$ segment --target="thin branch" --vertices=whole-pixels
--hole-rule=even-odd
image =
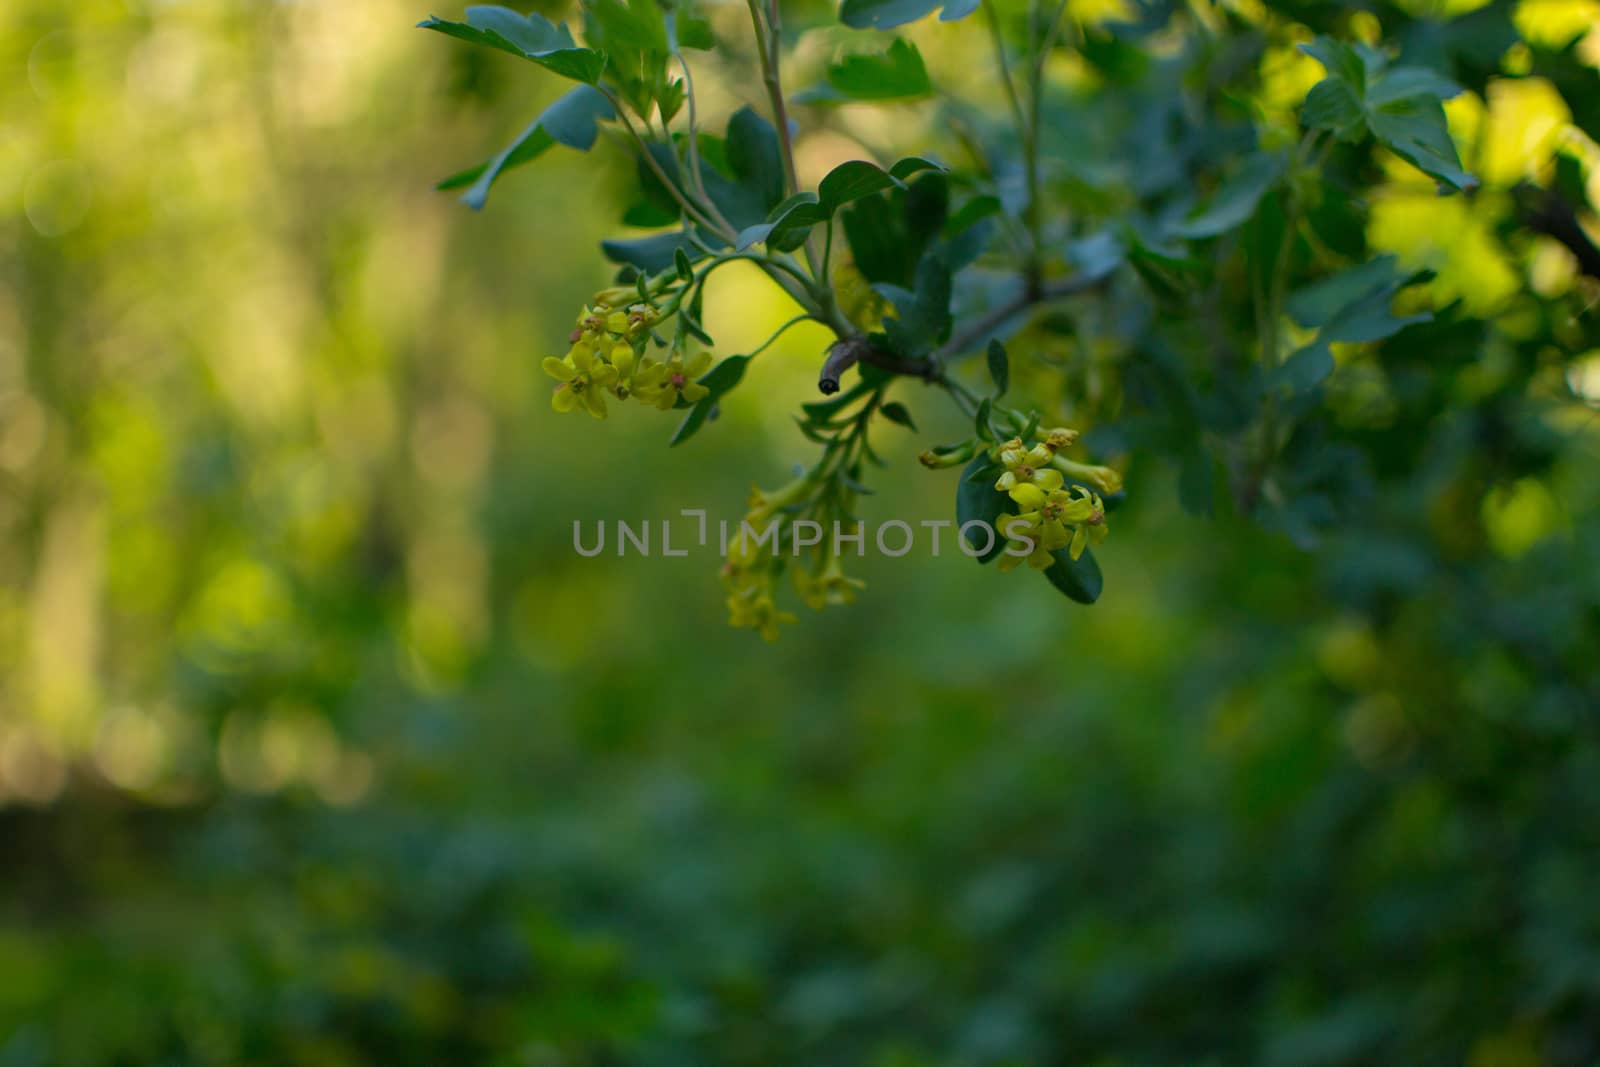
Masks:
[[[944,365],[947,360],[977,346],[1015,316],[1032,307],[1088,291],[1104,283],[1108,276],[1079,276],[1043,285],[1033,292],[1025,288],[1014,297],[989,311],[965,328],[929,357],[924,359],[906,359],[884,351],[860,335],[842,336],[830,349],[830,354],[819,375],[818,389],[825,394],[837,392],[842,374],[858,362],[874,365],[894,373],[917,378],[949,389],[957,384],[945,374]]]
[[[649,149],[648,145],[628,118],[621,103],[614,94],[601,86],[600,91],[605,95],[625,129],[632,138],[642,159],[689,217],[731,242],[737,235],[728,227],[720,225],[709,217],[685,195],[675,182],[671,180]]]
[[[937,357],[941,362],[970,350],[982,343],[1013,317],[1034,306],[1055,301],[1093,289],[1104,283],[1108,276],[1089,276],[1082,275],[1041,285],[1036,292],[1031,293],[1025,288],[1010,300],[998,305],[970,324],[939,349]]]
[[[699,198],[703,201],[710,215],[721,225],[730,231],[735,229],[717,206],[707,191],[703,178],[698,149],[698,121],[695,89],[689,65],[682,53],[674,51],[684,77],[687,101],[689,130],[688,129],[687,167],[691,181]]]
[[[998,15],[992,0],[983,0],[982,4],[990,31],[1001,74],[1001,78],[1020,136],[1026,137],[1026,121],[1021,102],[1011,75],[1009,64],[1000,30]]]

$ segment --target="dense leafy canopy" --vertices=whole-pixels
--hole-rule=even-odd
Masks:
[[[1594,285],[1600,38],[1588,0],[1339,3],[783,4],[782,85],[826,87],[776,117],[745,8],[608,0],[563,11],[450,10],[409,36],[392,0],[233,6],[15,0],[0,10],[0,176],[0,1026],[0,1064],[856,1064],[889,1067],[1463,1064],[1586,1067],[1600,1057],[1600,933],[1593,918],[1600,769],[1600,357]],[[1063,425],[1127,487],[1100,494],[1114,530],[1104,545],[1051,551],[1032,582],[959,552],[850,562],[868,583],[851,610],[809,614],[772,648],[723,628],[710,561],[575,556],[570,520],[675,518],[686,505],[738,510],[750,485],[833,447],[828,500],[867,518],[995,519],[1012,507],[1000,441]],[[603,423],[552,416],[538,357],[562,346],[578,306],[611,281],[625,301],[681,294],[642,351],[719,347],[690,396]],[[818,288],[805,257],[831,246],[837,322],[793,321]],[[493,161],[446,183],[486,210],[475,216],[427,187],[500,144]]]

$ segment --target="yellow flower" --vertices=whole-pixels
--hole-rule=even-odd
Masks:
[[[1053,458],[1053,467],[1077,481],[1092,485],[1102,493],[1111,494],[1119,492],[1123,485],[1120,473],[1110,467],[1081,464],[1058,455]]]
[[[1078,431],[1069,428],[1059,427],[1045,431],[1040,431],[1039,440],[1052,455],[1070,446],[1076,442],[1079,436]]]
[[[1036,445],[1027,450],[1020,439],[1014,438],[1000,446],[999,459],[1005,470],[995,484],[995,488],[1008,493],[1021,485],[1031,485],[1045,492],[1059,489],[1063,483],[1062,473],[1050,468],[1052,453],[1043,445]]]
[[[730,625],[739,628],[749,628],[757,630],[766,642],[776,641],[780,635],[779,624],[799,622],[794,614],[778,609],[770,594],[770,589],[752,587],[731,594],[727,601]]]
[[[637,296],[637,289],[633,286],[615,286],[600,291],[593,297],[592,304],[597,308],[601,308],[606,310],[623,305]]]
[[[747,502],[748,512],[744,520],[755,528],[779,510],[790,506],[808,498],[812,488],[812,476],[809,472],[774,490],[765,490],[753,486]]]
[[[855,602],[857,590],[865,588],[865,582],[845,576],[838,556],[832,556],[819,574],[814,575],[804,568],[796,567],[793,572],[796,589],[804,602],[814,610],[820,610],[829,605],[851,604]]]
[[[557,412],[571,411],[580,405],[594,417],[604,419],[607,413],[603,391],[617,381],[618,372],[616,368],[595,358],[592,347],[582,342],[574,345],[565,358],[546,357],[541,365],[546,373],[560,382],[552,396],[552,405]]]
[[[918,455],[919,462],[928,469],[939,469],[962,465],[969,461],[976,450],[975,442],[970,440],[958,446],[946,448],[926,450]]]
[[[610,365],[616,369],[618,379],[611,385],[611,390],[619,399],[626,399],[630,394],[630,382],[635,366],[635,353],[632,346],[626,343],[613,346],[610,352],[609,359]]]
[[[681,356],[675,356],[665,363],[644,360],[634,374],[633,391],[643,401],[664,410],[674,407],[680,399],[691,404],[708,395],[708,389],[695,381],[709,369],[713,357],[707,352],[701,352],[686,365]]]
[[[626,320],[625,331],[628,337],[636,337],[648,331],[659,319],[659,313],[653,308],[645,304],[636,304],[629,308]]]
[[[999,517],[997,527],[1008,543],[997,559],[1000,572],[1008,572],[1026,560],[1031,568],[1044,570],[1054,563],[1053,550],[1047,546],[1047,536],[1036,513],[1032,513],[1036,516],[1031,521],[1027,514],[1021,515],[1004,514]]]
[[[1102,499],[1097,495],[1078,489],[1091,506],[1088,514],[1078,522],[1069,550],[1072,559],[1076,560],[1080,557],[1087,543],[1091,541],[1097,546],[1105,542],[1108,532]]]
[[[1052,551],[1067,546],[1073,538],[1069,528],[1088,519],[1095,509],[1087,495],[1080,497],[1060,488],[1047,493],[1032,485],[1021,485],[1012,491],[1012,498],[1022,510],[1018,517],[1030,526],[1039,529],[1042,543],[1047,550]]]
[[[577,317],[576,326],[569,338],[570,342],[574,344],[587,342],[594,345],[606,340],[606,321],[610,310],[605,304],[598,304],[592,307],[586,305]]]

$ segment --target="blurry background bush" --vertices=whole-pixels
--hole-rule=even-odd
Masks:
[[[1115,584],[1096,608],[1074,609],[1041,582],[1008,582],[953,553],[864,563],[869,587],[855,611],[805,620],[773,648],[725,628],[713,559],[578,558],[570,520],[666,518],[695,505],[726,516],[806,449],[784,412],[814,385],[816,336],[794,330],[712,428],[669,455],[671,419],[556,420],[538,367],[606,274],[592,248],[630,175],[620,163],[601,181],[559,150],[475,217],[429,186],[507,136],[561,87],[409,29],[427,11],[399,1],[6,0],[0,36],[0,1066],[111,1064],[1345,1064],[1579,1065],[1600,1061],[1600,425],[1600,355],[1498,347],[1500,363],[1454,360],[1430,401],[1427,366],[1401,368],[1373,434],[1380,467],[1367,523],[1308,554],[1242,522],[1185,517],[1166,488],[1131,497],[1101,560]],[[1492,241],[1496,217],[1426,195],[1375,213],[1371,240],[1439,266],[1442,285],[1515,323],[1514,289],[1576,284],[1558,248]],[[1575,120],[1542,78],[1507,78],[1451,107],[1454,121],[1510,107],[1470,165],[1507,184]],[[947,517],[951,483],[916,469],[910,435],[891,451],[898,475],[867,516]],[[776,296],[730,273],[717,337],[733,352],[786,317]],[[1413,15],[1517,18],[1578,37],[1597,19],[1593,0],[1526,0],[1473,13],[1407,7]],[[969,29],[928,23],[917,34],[939,79],[975,78]],[[861,147],[836,128],[801,145],[814,170]],[[1294,93],[1319,75],[1288,53],[1271,60]],[[1569,53],[1581,90],[1600,49],[1593,32]],[[1508,402],[1498,384],[1518,375],[1547,385]],[[1159,487],[1173,472],[1151,467],[1130,482]]]

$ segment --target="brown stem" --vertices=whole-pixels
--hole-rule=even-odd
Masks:
[[[929,382],[944,382],[944,361],[969,350],[986,339],[1013,317],[1028,308],[1089,290],[1105,282],[1105,277],[1080,276],[1042,285],[1034,293],[1025,288],[1010,300],[990,310],[953,337],[927,359],[905,359],[882,350],[865,337],[854,335],[842,337],[832,345],[819,375],[818,388],[825,396],[837,392],[843,373],[858,362],[874,365],[897,374],[920,378]]]

